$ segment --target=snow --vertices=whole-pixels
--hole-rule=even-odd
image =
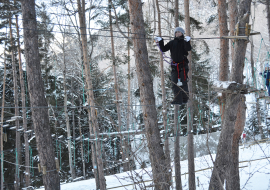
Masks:
[[[269,141],[265,143],[247,144],[244,146],[239,146],[239,156],[240,164],[239,162],[240,181],[241,189],[252,190],[270,190],[270,177],[269,173],[270,169],[270,146]],[[145,169],[141,169],[130,172],[127,172],[109,176],[106,176],[107,189],[123,190],[126,189],[130,190],[135,189],[131,177],[132,176],[136,178],[135,182],[142,182],[142,178],[148,186],[151,182],[151,168],[147,168]],[[210,154],[202,157],[195,158],[196,182],[196,189],[208,189],[208,187],[211,175],[211,170],[213,166]],[[76,189],[85,190],[95,190],[95,179],[90,179],[71,183],[61,184],[61,190],[72,190]],[[187,159],[181,162],[182,185],[184,190],[188,190],[188,166]],[[212,154],[214,160],[216,155]],[[141,185],[144,183],[140,183]],[[174,177],[174,170],[173,175]],[[140,189],[139,187],[136,188]]]
[[[228,88],[229,85],[233,83],[237,83],[234,81],[219,81],[217,80],[213,82],[213,86],[214,86],[225,89]]]

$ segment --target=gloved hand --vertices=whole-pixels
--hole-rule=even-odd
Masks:
[[[153,39],[157,42],[161,41],[163,39],[160,37],[156,37]]]
[[[187,36],[186,35],[184,39],[186,42],[190,41],[191,37]]]

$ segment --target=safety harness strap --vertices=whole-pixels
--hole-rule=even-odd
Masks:
[[[180,74],[179,70],[180,72],[179,65],[182,64],[183,64],[182,68],[183,66],[184,76],[184,82],[186,80],[186,76],[185,65],[185,61],[183,60],[182,62],[178,63],[177,63],[173,61],[173,63],[177,65],[178,79],[180,79]]]

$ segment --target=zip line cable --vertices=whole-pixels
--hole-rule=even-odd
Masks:
[[[203,37],[199,38],[191,37],[191,40],[198,40],[211,39],[215,39],[219,40],[224,39],[230,40],[228,39],[237,39],[237,37],[248,40],[248,36],[236,36],[238,37],[232,36],[225,36],[223,37]],[[40,32],[44,32],[45,34],[41,33],[43,34],[41,35],[51,35],[49,33],[67,34],[75,35],[79,34],[75,32],[70,32],[54,31],[50,31],[37,29],[21,28],[19,29],[23,30],[27,30]],[[136,35],[141,35],[142,37],[136,37],[132,36],[128,38],[132,39],[142,39],[153,40],[153,37],[144,37],[144,36],[148,34],[146,34],[132,33]],[[86,35],[92,37],[104,37],[109,38],[112,36],[108,35],[96,34],[92,34],[86,33],[88,34],[81,34],[80,32],[80,35]],[[163,36],[163,39],[171,39],[175,37],[166,36]],[[122,38],[127,39],[126,37],[122,36],[114,36],[114,38]],[[102,30],[105,31],[109,31],[107,30]],[[42,34],[37,34],[40,35]],[[116,30],[115,32],[117,32]]]

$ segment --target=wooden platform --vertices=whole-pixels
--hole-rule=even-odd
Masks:
[[[212,89],[214,89],[214,91],[218,92],[227,93],[236,94],[240,92],[242,94],[248,94],[250,91],[250,87],[248,85],[244,84],[239,84],[234,82],[228,81],[219,81],[217,84],[212,86]]]

